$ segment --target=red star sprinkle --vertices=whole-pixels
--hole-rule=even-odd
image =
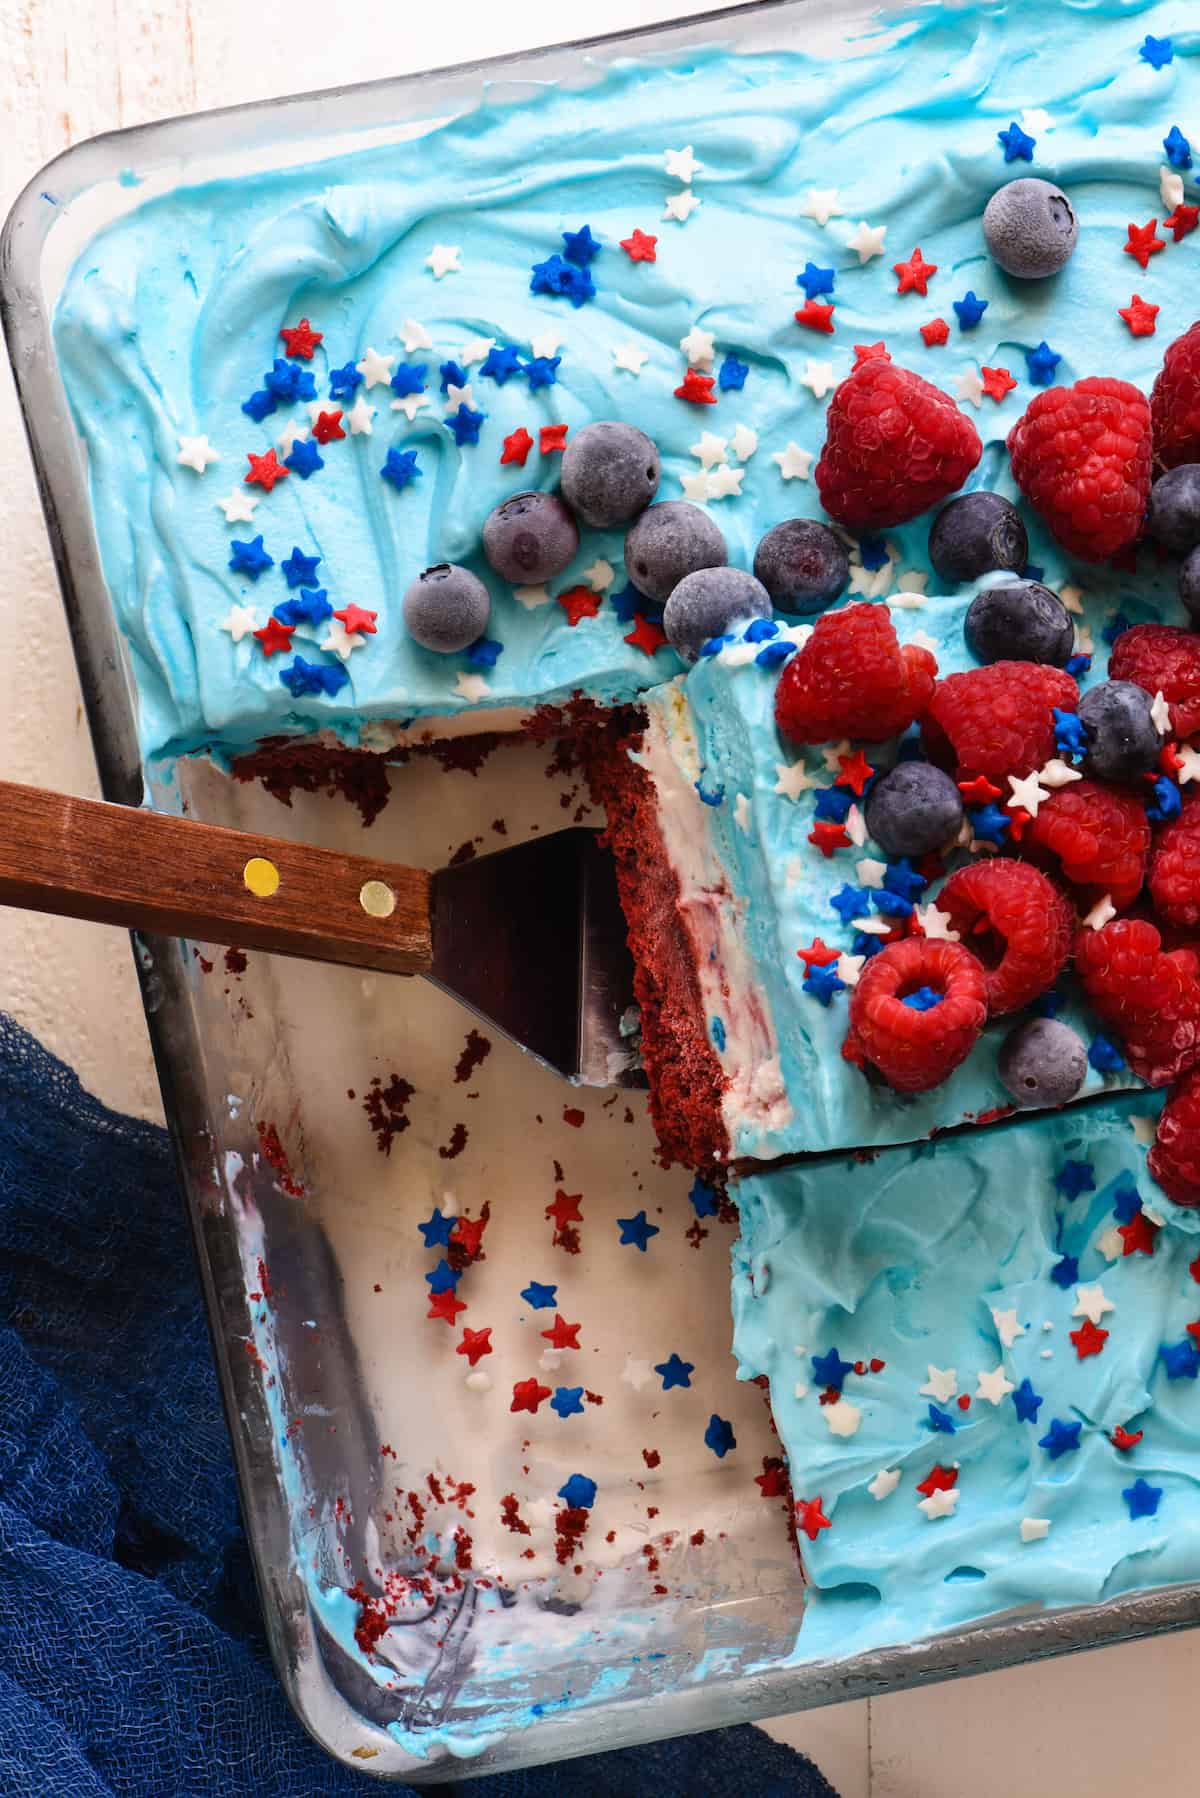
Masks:
[[[427,1319],[444,1321],[452,1327],[455,1325],[458,1314],[467,1308],[465,1302],[458,1299],[451,1288],[430,1297],[430,1307],[426,1315]]]
[[[869,1366],[872,1373],[878,1373],[884,1370],[886,1366],[886,1362],[882,1358],[875,1357],[871,1359]]]
[[[1131,334],[1136,337],[1151,335],[1155,333],[1156,326],[1155,322],[1160,308],[1144,300],[1138,295],[1134,293],[1127,307],[1117,309],[1119,314],[1126,322]]]
[[[804,961],[806,970],[810,970],[813,966],[824,967],[840,959],[841,951],[835,948],[829,948],[818,935],[809,947],[797,949],[797,956]]]
[[[1194,1281],[1200,1284],[1200,1254],[1189,1265],[1189,1272]]]
[[[784,1495],[787,1489],[786,1475],[782,1461],[771,1457],[764,1457],[764,1472],[753,1477],[755,1481],[760,1487],[762,1498],[772,1498]]]
[[[947,322],[939,316],[920,327],[920,333],[927,347],[936,347],[945,345],[949,337],[949,328]]]
[[[265,655],[269,657],[278,652],[287,652],[290,648],[294,627],[285,625],[272,615],[264,627],[252,633],[259,642]]]
[[[554,1221],[557,1230],[562,1230],[567,1224],[583,1222],[580,1207],[582,1194],[570,1195],[560,1189],[556,1191],[554,1202],[546,1207],[544,1215]]]
[[[867,783],[873,778],[875,771],[860,748],[851,755],[842,755],[838,757],[839,772],[833,784],[849,787],[859,798],[863,795]]]
[[[829,859],[837,849],[850,846],[850,840],[843,825],[829,820],[815,821],[813,829],[809,834],[807,840],[819,849],[824,856]]]
[[[971,1396],[967,1393],[963,1393],[959,1395],[957,1400],[958,1408],[964,1412],[969,1409],[971,1402]]]
[[[541,1336],[550,1343],[553,1348],[561,1350],[570,1349],[578,1350],[580,1346],[577,1339],[581,1324],[568,1324],[556,1313],[554,1326],[550,1329],[540,1332]]]
[[[333,616],[342,623],[347,634],[376,634],[376,626],[377,612],[365,609],[350,603],[344,608],[334,611]]]
[[[540,1385],[534,1377],[514,1384],[510,1410],[514,1413],[525,1411],[536,1414],[541,1403],[551,1395],[551,1388]]]
[[[1100,1353],[1109,1335],[1108,1331],[1098,1327],[1089,1317],[1077,1330],[1069,1332],[1069,1336],[1076,1349],[1077,1357],[1082,1360]]]
[[[1176,777],[1184,764],[1176,743],[1168,740],[1163,746],[1160,752],[1159,765],[1161,771],[1172,777]]]
[[[1025,832],[1032,820],[1032,815],[1023,808],[1016,808],[1009,813],[1010,831],[1010,837],[1012,841],[1021,841]]]
[[[1124,1243],[1123,1255],[1128,1256],[1136,1252],[1151,1255],[1154,1251],[1154,1242],[1158,1228],[1146,1216],[1144,1212],[1138,1212],[1130,1222],[1117,1226]]]
[[[564,610],[569,625],[574,628],[583,617],[595,616],[598,612],[602,597],[589,587],[580,584],[556,595],[557,602]]]
[[[823,304],[814,299],[809,299],[794,315],[796,322],[802,326],[822,333],[833,334],[834,330],[833,318],[834,308],[833,304]]]
[[[323,444],[336,440],[345,439],[346,433],[341,427],[342,410],[340,408],[329,412],[324,411],[320,412],[312,426],[312,436],[319,443]]]
[[[715,405],[717,400],[713,390],[715,383],[713,376],[705,375],[695,368],[689,367],[681,385],[674,390],[674,396],[690,403]]]
[[[898,295],[913,291],[924,297],[927,293],[927,284],[930,277],[937,272],[937,265],[924,262],[921,250],[917,246],[907,262],[899,262],[892,266],[898,277]]]
[[[993,368],[983,365],[981,369],[981,383],[983,392],[1000,403],[1008,393],[1016,388],[1017,383],[1008,370],[1001,367]]]
[[[932,1496],[934,1491],[954,1489],[957,1481],[958,1470],[945,1468],[936,1463],[925,1479],[915,1488],[925,1496]]]
[[[272,491],[274,484],[288,476],[289,470],[278,463],[275,451],[273,447],[265,455],[257,456],[252,453],[247,452],[250,470],[244,477],[245,484],[260,484],[268,494]]]
[[[500,463],[524,466],[534,441],[530,433],[523,427],[521,427],[504,438]]]
[[[969,781],[956,783],[965,803],[970,806],[986,804],[1000,797],[1001,791],[983,776],[978,776]]]
[[[1129,1432],[1122,1426],[1117,1426],[1111,1434],[1110,1441],[1120,1452],[1127,1452],[1139,1443],[1143,1438],[1144,1431],[1140,1430],[1134,1433]]]
[[[1128,225],[1128,240],[1123,247],[1124,252],[1133,256],[1143,270],[1147,269],[1150,257],[1165,248],[1165,242],[1156,236],[1157,219],[1152,219],[1144,226]]]
[[[488,1220],[485,1215],[477,1219],[460,1218],[455,1224],[450,1233],[450,1242],[460,1247],[470,1259],[474,1259],[479,1253],[483,1234]]]
[[[643,233],[640,229],[635,228],[628,239],[620,240],[620,245],[633,262],[656,262],[656,251],[657,237]]]
[[[811,1541],[815,1541],[820,1531],[831,1527],[831,1521],[823,1514],[821,1497],[808,1501],[802,1500],[796,1501],[796,1512],[797,1526],[807,1537]]]
[[[543,455],[555,452],[561,452],[565,450],[568,431],[568,425],[563,423],[541,427],[539,434],[539,453]]]
[[[307,318],[302,318],[298,326],[281,328],[279,336],[283,339],[288,357],[310,360],[316,347],[323,341],[323,333],[313,331]]]
[[[1200,206],[1188,205],[1181,202],[1177,205],[1172,213],[1163,220],[1163,227],[1172,231],[1174,240],[1177,244],[1184,237],[1197,229],[1200,218]]]
[[[855,368],[872,359],[891,360],[890,355],[886,348],[884,340],[868,345],[854,345]]]
[[[491,1325],[477,1331],[464,1326],[462,1339],[456,1348],[456,1353],[465,1356],[473,1368],[480,1358],[494,1352],[490,1341]]]
[[[666,635],[659,625],[649,622],[640,613],[635,613],[635,629],[622,639],[630,645],[639,649],[648,656],[652,656],[667,643]]]

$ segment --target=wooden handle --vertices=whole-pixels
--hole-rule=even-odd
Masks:
[[[424,871],[133,808],[79,799],[0,781],[0,903],[205,942],[407,974],[428,972],[431,966],[430,875]]]

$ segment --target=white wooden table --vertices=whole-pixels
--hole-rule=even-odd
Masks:
[[[453,0],[426,5],[369,0],[338,7],[325,0],[126,0],[0,0],[0,202],[4,210],[31,174],[69,144],[96,133],[192,110],[397,73],[662,19],[686,9],[687,0],[607,0],[565,12],[555,0],[511,0],[507,7]],[[811,1754],[844,1798],[1038,1798],[1062,1789],[1091,1798],[1124,1798],[1133,1793],[1183,1794],[1199,1787],[1190,1712],[1200,1668],[1200,1637],[1190,1635],[782,1720],[771,1730]],[[8,699],[0,715],[0,775],[82,794],[95,792],[95,776],[69,645],[6,361],[0,374],[0,633]],[[0,911],[0,1007],[13,1011],[113,1106],[161,1115],[127,943],[119,932]]]

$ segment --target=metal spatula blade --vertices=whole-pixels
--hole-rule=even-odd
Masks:
[[[628,1031],[634,976],[611,858],[589,828],[571,828],[435,873],[127,807],[88,801],[0,781],[0,903],[165,935],[404,974],[423,974],[562,1076],[584,1085],[645,1085]]]

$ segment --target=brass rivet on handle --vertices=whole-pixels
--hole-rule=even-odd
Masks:
[[[359,899],[361,907],[369,916],[382,919],[391,916],[396,907],[396,897],[393,889],[381,880],[372,879],[365,882],[360,890]]]
[[[253,857],[246,862],[242,872],[243,883],[252,895],[261,898],[270,898],[277,892],[281,883],[281,877],[277,866],[268,859],[261,857]]]

